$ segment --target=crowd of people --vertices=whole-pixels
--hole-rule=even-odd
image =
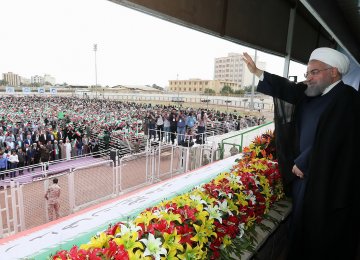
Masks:
[[[102,141],[104,149],[109,149],[112,140],[131,140],[131,145],[135,146],[141,138],[147,138],[170,142],[174,144],[182,144],[188,136],[196,138],[198,142],[204,142],[204,135],[207,126],[216,124],[223,128],[223,132],[239,129],[259,124],[264,121],[264,117],[260,118],[253,116],[241,116],[236,113],[226,113],[215,110],[196,109],[188,107],[176,107],[169,105],[157,105],[99,99],[82,99],[77,97],[41,96],[2,96],[0,100],[0,172],[25,166],[29,166],[27,170],[30,171],[31,166],[43,163],[48,168],[48,162],[53,160],[66,159],[91,153],[98,152]],[[10,178],[15,177],[15,170],[7,174]],[[18,169],[18,175],[23,174],[23,169]],[[0,174],[1,179],[5,178],[4,174]]]

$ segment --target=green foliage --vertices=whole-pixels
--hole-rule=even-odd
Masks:
[[[222,94],[233,94],[234,93],[233,89],[229,86],[225,85],[220,92]]]
[[[213,89],[207,88],[205,88],[204,93],[209,94],[215,94],[216,93]]]
[[[234,91],[234,94],[240,95],[244,95],[245,94],[245,90],[241,89],[239,90]]]
[[[9,84],[8,83],[7,81],[3,79],[4,80],[0,80],[0,85],[4,86]]]

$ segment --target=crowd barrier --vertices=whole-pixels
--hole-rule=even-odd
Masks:
[[[53,178],[57,177],[61,187],[60,206],[60,216],[64,217],[90,206],[153,183],[171,178],[177,175],[199,167],[212,161],[213,155],[208,156],[212,160],[205,163],[200,159],[189,159],[194,156],[198,157],[206,153],[213,153],[210,148],[205,145],[196,147],[173,146],[165,143],[159,143],[144,152],[120,157],[115,152],[115,157],[111,155],[100,162],[74,166],[60,173],[42,178],[35,179],[27,183],[20,184],[19,179],[14,179],[0,191],[0,204],[1,208],[0,227],[0,238],[41,225],[48,222],[47,202],[44,197],[45,193]]]
[[[221,140],[221,146],[220,144],[221,154],[221,159],[227,158],[227,157],[231,156],[231,149],[234,145],[238,150],[240,152],[242,152],[242,149],[247,146],[253,141],[256,136],[259,136],[269,130],[274,130],[274,126],[275,127],[273,122],[268,123],[250,128],[246,131],[235,135],[230,136]]]
[[[221,141],[220,137],[211,132],[205,132],[207,142],[191,146],[172,145],[165,142],[154,142],[150,141],[143,152],[129,154],[121,157],[118,150],[113,150],[101,158],[102,162],[94,162],[81,165],[70,164],[66,170],[51,175],[45,170],[43,175],[27,183],[20,184],[21,177],[9,181],[9,185],[5,185],[3,190],[0,190],[0,204],[1,208],[0,225],[0,237],[4,237],[48,222],[47,207],[44,195],[53,177],[57,177],[61,187],[60,206],[60,217],[67,216],[82,209],[128,192],[175,176],[198,168],[220,159],[228,156],[227,152],[224,153],[224,145],[234,143],[237,137],[223,139],[222,148],[218,145]],[[241,145],[246,145],[245,139],[252,141],[255,136],[274,127],[270,123],[259,127],[255,127],[243,133]],[[234,132],[226,134],[234,136]]]

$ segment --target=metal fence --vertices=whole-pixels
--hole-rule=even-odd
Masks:
[[[104,159],[100,162],[78,165],[60,173],[40,178],[21,184],[14,179],[0,191],[0,205],[1,209],[0,226],[0,238],[41,225],[48,222],[47,201],[44,197],[45,193],[53,178],[57,178],[61,188],[60,205],[60,217],[67,216],[80,210],[141,187],[163,180],[199,167],[215,160],[215,152],[205,144],[194,147],[187,147],[172,145],[164,143],[160,143],[149,148],[144,152],[120,157],[116,154],[110,154],[110,159]],[[207,160],[202,159],[207,153]]]
[[[270,122],[259,126],[257,126],[239,134],[226,138],[221,141],[221,157],[222,159],[231,156],[231,151],[230,151],[233,146],[237,148],[239,152],[242,152],[242,149],[247,146],[253,141],[255,137],[260,135],[268,130],[274,130],[274,123]]]

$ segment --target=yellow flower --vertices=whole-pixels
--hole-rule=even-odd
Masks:
[[[114,238],[113,241],[118,245],[123,245],[124,247],[128,252],[130,258],[133,257],[135,257],[134,253],[134,249],[141,249],[143,250],[144,248],[142,243],[138,241],[138,234],[135,230],[134,232],[130,232],[126,234],[119,238]]]
[[[232,244],[231,237],[229,235],[225,235],[223,239],[223,243],[221,247],[222,248],[228,247],[227,246]]]
[[[208,237],[207,232],[204,226],[203,225],[199,226],[195,224],[192,226],[194,226],[196,233],[191,239],[193,241],[198,242],[201,247],[203,246],[203,244],[208,242]]]
[[[181,243],[180,245],[181,235],[177,235],[177,231],[178,230],[174,229],[174,232],[170,234],[168,233],[164,233],[163,236],[164,240],[163,247],[168,249],[169,256],[170,255],[171,255],[175,256],[177,252],[178,249],[180,252],[184,250],[184,249]]]
[[[179,254],[178,257],[181,259],[188,260],[205,259],[206,257],[206,256],[205,252],[202,251],[199,245],[193,248],[187,242],[186,247],[186,249],[183,254]]]
[[[130,256],[129,257],[130,260],[152,260],[152,257],[150,256],[144,256],[144,252],[141,250],[136,250],[135,253],[134,253]]]
[[[155,219],[159,218],[150,211],[144,211],[146,212],[142,212],[134,221],[136,225],[140,224],[141,223],[145,224],[145,226],[148,226],[153,219]]]
[[[161,212],[161,218],[167,221],[168,226],[169,225],[171,221],[176,221],[180,224],[182,223],[181,216],[182,215],[171,213]]]
[[[247,206],[248,204],[247,200],[247,196],[242,192],[234,194],[237,196],[238,201],[237,203],[242,205],[243,206]]]
[[[179,208],[185,206],[185,205],[189,205],[190,201],[190,199],[188,195],[189,194],[186,194],[178,196],[173,199],[174,203],[176,203]]]
[[[171,250],[173,251],[169,251],[167,256],[164,257],[163,255],[161,258],[161,260],[179,260],[179,258],[175,255],[177,255],[177,251],[175,250]]]
[[[89,243],[81,245],[80,248],[86,250],[94,248],[101,248],[106,247],[108,246],[108,242],[111,237],[110,236],[108,237],[103,231],[100,235],[92,237]]]
[[[195,212],[196,219],[202,221],[200,222],[205,223],[207,220],[208,215],[209,217],[209,213],[207,211],[203,210],[204,211],[200,211],[196,213]]]

